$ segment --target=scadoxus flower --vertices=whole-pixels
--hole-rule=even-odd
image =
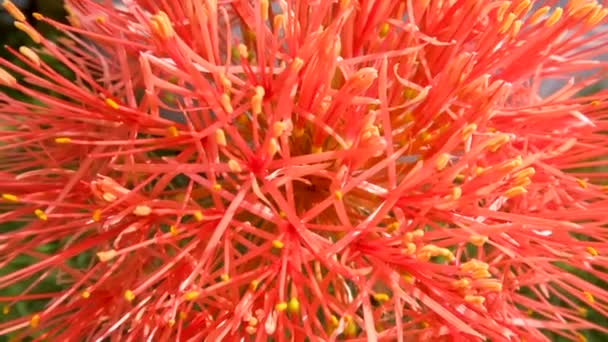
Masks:
[[[127,1],[119,8],[107,1],[67,0],[69,26],[36,13],[33,17],[64,32],[52,41],[36,30],[9,0],[2,4],[32,41],[27,47],[11,49],[19,63],[0,60],[0,85],[22,95],[0,94],[0,224],[13,227],[0,232],[0,266],[10,270],[0,275],[0,288],[10,292],[0,297],[7,319],[0,323],[0,335],[63,341],[143,340],[158,341],[219,341],[223,340],[330,341],[339,339],[377,341],[444,340],[543,341],[552,333],[583,342],[589,329],[606,334],[608,328],[589,316],[608,317],[608,268],[607,91],[587,91],[605,77],[608,65],[598,58],[608,52],[605,2],[574,0],[559,8],[555,1],[426,0],[254,1],[243,0]],[[35,311],[14,315],[14,307],[37,301]],[[546,92],[545,82],[558,82],[558,90]],[[40,292],[39,284],[51,282],[53,291]]]

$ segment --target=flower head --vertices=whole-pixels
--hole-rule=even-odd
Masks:
[[[0,334],[43,336],[52,340],[152,339],[217,341],[252,335],[259,339],[276,338],[427,340],[437,337],[501,340],[542,340],[549,331],[577,340],[582,329],[608,330],[580,314],[585,309],[607,316],[608,290],[587,280],[606,281],[608,193],[603,185],[608,147],[605,137],[608,91],[580,94],[605,76],[607,64],[594,58],[608,52],[608,33],[600,29],[608,10],[596,2],[571,0],[565,8],[548,7],[552,1],[253,1],[129,1],[124,9],[93,1],[67,1],[69,27],[36,13],[35,17],[65,32],[64,38],[50,42],[15,11],[16,26],[30,36],[34,44],[12,52],[27,68],[0,59],[0,83],[23,94],[26,100],[0,95],[0,159],[1,223],[14,222],[15,229],[0,234],[1,261],[4,266],[24,257],[32,261],[25,267],[0,275],[0,288],[27,283],[22,292],[1,298],[8,308],[20,302],[43,299],[47,302],[35,314],[0,323]],[[558,91],[543,96],[540,89],[547,80],[566,80]],[[36,293],[36,285],[51,278],[58,284],[55,293]]]

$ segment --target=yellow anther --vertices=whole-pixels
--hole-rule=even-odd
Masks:
[[[406,255],[413,255],[416,251],[417,247],[415,243],[409,242],[407,242],[402,250],[402,253]]]
[[[459,187],[457,186],[452,188],[452,192],[451,196],[453,200],[458,200],[462,195],[462,189]]]
[[[97,209],[93,211],[92,216],[92,220],[96,222],[99,222],[101,219],[101,210]]]
[[[212,190],[216,192],[218,192],[222,190],[222,188],[221,184],[217,183],[214,183],[212,186]]]
[[[404,273],[403,275],[402,273],[402,278],[407,284],[411,284],[410,285],[415,283],[415,277],[408,273]]]
[[[29,48],[25,46],[21,46],[18,51],[24,56],[29,59],[32,63],[39,67],[40,67],[41,63],[40,56],[39,58],[38,54]]]
[[[275,32],[277,32],[283,27],[284,27],[285,22],[285,18],[283,14],[276,14],[273,20],[273,28]]]
[[[280,249],[284,248],[285,245],[284,244],[281,240],[273,240],[272,243],[272,247],[276,249]]]
[[[459,268],[460,268],[460,271],[465,272],[473,272],[480,269],[485,269],[486,271],[489,267],[490,266],[486,263],[476,259],[471,260],[461,264]]]
[[[474,123],[473,123],[466,125],[462,132],[461,137],[462,135],[462,140],[468,140],[477,129],[477,125]]]
[[[534,313],[535,312],[531,309],[529,307],[526,311],[526,315],[528,316],[532,316]]]
[[[127,302],[132,302],[135,298],[135,294],[130,290],[126,290],[123,295],[125,300],[129,301]]]
[[[352,0],[339,0],[339,3],[340,9],[347,9],[350,5]]]
[[[249,285],[249,289],[252,291],[256,291],[259,286],[259,281],[254,279],[254,280],[251,281]]]
[[[545,23],[545,27],[550,27],[557,23],[561,17],[563,13],[563,9],[561,7],[557,7],[555,10],[546,21]]]
[[[285,123],[281,121],[278,121],[273,124],[273,135],[276,137],[278,137],[284,134],[286,128],[286,124]]]
[[[550,11],[550,7],[549,6],[545,6],[538,9],[530,16],[529,21],[529,25],[534,25],[540,21],[540,19]]]
[[[169,228],[169,231],[172,236],[176,236],[178,233],[179,232],[177,227],[175,225],[171,225]]]
[[[174,37],[175,33],[172,26],[171,21],[166,13],[160,10],[156,15],[153,15],[150,19],[150,24],[151,30],[155,33],[161,38],[166,40],[167,39]]]
[[[527,191],[523,186],[515,186],[505,191],[504,196],[508,198],[512,198],[528,192]]]
[[[498,22],[502,22],[507,9],[511,6],[511,2],[509,1],[503,1],[497,9],[496,16]]]
[[[183,296],[183,299],[186,301],[192,301],[196,299],[200,296],[200,292],[196,291],[192,290],[194,291],[190,291],[186,292]]]
[[[496,152],[499,148],[510,140],[509,136],[505,134],[500,134],[495,137],[487,141],[487,148],[492,152]]]
[[[269,142],[267,150],[268,155],[272,158],[275,154],[279,151],[280,147],[276,139],[274,137],[269,139]]]
[[[9,202],[18,202],[19,200],[19,199],[16,195],[5,193],[2,194],[2,199]]]
[[[248,325],[252,326],[256,326],[258,324],[258,320],[257,318],[252,316],[253,317],[247,317],[249,318],[245,321],[247,321]]]
[[[419,239],[423,237],[425,233],[424,234],[424,230],[420,229],[415,229],[417,230],[412,231],[413,238],[415,239]]]
[[[242,171],[240,163],[233,159],[230,159],[228,162],[228,168],[233,172],[240,172]]]
[[[265,96],[266,92],[262,86],[256,86],[255,89],[255,94],[251,99],[251,110],[254,115],[259,115],[262,111],[262,103],[264,99],[264,94]]]
[[[216,143],[220,146],[226,146],[227,144],[226,137],[223,129],[219,128],[220,129],[216,129],[215,134],[215,139]]]
[[[343,194],[340,190],[336,190],[334,193],[334,198],[335,196],[336,200],[341,201],[343,198]]]
[[[458,289],[466,289],[470,287],[471,283],[467,278],[463,278],[463,279],[456,280],[451,283],[452,287]]]
[[[470,235],[469,242],[472,244],[478,247],[480,247],[484,245],[488,240],[488,238],[487,236],[477,235],[472,235],[471,237]]]
[[[257,331],[257,328],[253,326],[247,326],[245,329],[246,333],[250,335],[254,335]]]
[[[465,175],[463,174],[459,174],[455,176],[454,181],[455,182],[460,182],[464,181],[465,177]]]
[[[520,31],[523,24],[523,21],[521,20],[516,20],[512,25],[512,27],[510,32],[510,36],[511,38],[515,38]]]
[[[432,136],[426,129],[423,129],[418,135],[418,139],[423,142],[426,142],[430,140]]]
[[[588,246],[584,248],[586,249],[585,250],[589,255],[593,256],[597,256],[598,254],[597,250],[594,247]]]
[[[257,95],[255,95],[251,98],[251,102],[252,112],[255,116],[256,115],[260,114],[262,111],[262,97]]]
[[[475,169],[475,174],[478,176],[484,173],[486,169],[486,168],[479,166],[478,165]]]
[[[506,33],[511,27],[513,23],[517,18],[517,16],[513,13],[509,13],[509,14],[502,23],[502,24],[499,29],[498,32],[500,34]]]
[[[232,86],[232,82],[228,79],[224,73],[220,73],[219,75],[219,79],[220,83],[224,89],[225,92],[229,93]]]
[[[328,322],[330,327],[333,328],[332,330],[338,327],[339,323],[339,321],[335,315],[331,315],[329,318],[329,322]]]
[[[60,144],[67,144],[72,142],[71,138],[65,137],[59,137],[54,139],[55,143]]]
[[[577,19],[581,19],[581,18],[585,17],[594,10],[596,9],[597,5],[597,3],[593,2],[591,3],[582,4],[578,6],[576,7],[578,8],[573,8],[569,14],[571,16]]]
[[[588,310],[584,307],[579,307],[581,306],[577,307],[577,309],[579,316],[584,317],[586,317],[588,313]]]
[[[229,95],[225,93],[220,96],[220,104],[221,104],[223,109],[229,114],[233,112],[233,108],[231,103],[231,99]]]
[[[173,327],[174,326],[176,322],[175,319],[170,319],[167,321],[167,325],[170,327]]]
[[[519,17],[523,14],[527,13],[529,10],[531,6],[531,1],[529,0],[523,0],[517,5],[513,11],[514,14],[518,17]]]
[[[249,123],[249,116],[248,118],[247,114],[243,113],[237,117],[237,122],[241,124],[241,125],[245,125]]]
[[[371,296],[376,300],[376,301],[381,303],[389,301],[390,297],[388,294],[384,293],[376,293]]]
[[[591,106],[598,106],[602,103],[598,100],[594,100],[590,102]]]
[[[237,50],[239,55],[242,59],[248,59],[249,57],[247,46],[241,43],[237,46]]]
[[[41,13],[37,12],[33,12],[35,13],[32,13],[32,15],[36,20],[40,20],[44,19],[44,17]]]
[[[262,20],[265,21],[268,19],[269,4],[268,0],[260,0],[260,15]]]
[[[389,24],[385,22],[386,23],[381,24],[378,35],[379,35],[380,38],[384,38],[386,37],[388,33],[390,28]]]
[[[388,233],[392,233],[398,229],[399,229],[400,225],[401,224],[397,221],[390,223],[386,228],[386,230]]]
[[[17,6],[15,6],[13,2],[9,0],[4,0],[2,4],[3,7],[6,11],[8,13],[16,20],[21,22],[26,21],[26,17]]]
[[[180,320],[185,320],[188,316],[188,314],[186,312],[182,311],[180,311],[178,316]]]
[[[524,178],[516,178],[513,183],[513,186],[520,186],[525,187],[532,183],[531,182],[530,178],[526,178],[528,177]]]
[[[595,303],[595,299],[593,295],[588,291],[583,291],[583,294],[588,302],[591,304],[593,304]]]
[[[474,279],[480,279],[491,278],[492,276],[492,274],[486,269],[479,269],[472,272],[471,273],[471,277]]]
[[[594,26],[601,22],[608,14],[608,8],[602,8],[601,6],[597,6],[595,10],[587,17],[585,24],[588,26]]]
[[[349,337],[349,338],[356,337],[358,334],[358,327],[354,320],[352,318],[348,320],[347,321],[345,316],[345,318],[346,324],[343,332],[344,336]]]
[[[118,109],[119,107],[118,103],[114,100],[110,98],[107,98],[103,101],[105,102],[107,106],[111,107],[113,109]]]
[[[482,280],[477,280],[478,283],[476,285],[480,288],[487,291],[494,292],[498,292],[502,291],[502,285],[498,280],[490,279],[486,279]]]
[[[403,239],[404,243],[413,241],[413,233],[411,232],[406,232],[404,235]]]
[[[422,247],[417,254],[417,258],[422,261],[428,261],[432,257],[441,256],[451,261],[452,261],[456,258],[450,250],[446,248],[442,248],[432,244],[429,244]]]
[[[178,137],[179,135],[178,129],[174,126],[171,126],[167,128],[168,135],[172,137]]]
[[[515,158],[502,163],[498,165],[498,169],[505,172],[509,172],[519,167],[523,164],[523,161],[521,156],[519,156]]]
[[[117,256],[117,254],[116,250],[112,249],[110,249],[110,250],[98,252],[96,255],[101,262],[106,262],[112,259]]]
[[[47,221],[48,219],[47,215],[46,214],[43,210],[39,209],[36,209],[34,212],[34,213],[39,219],[43,221]]]
[[[285,311],[288,307],[288,303],[284,302],[280,302],[275,305],[275,310],[279,312],[281,312]]]
[[[117,198],[117,196],[112,193],[108,192],[106,192],[102,194],[102,198],[106,201],[108,202],[112,202],[116,200]]]
[[[100,24],[102,24],[106,22],[106,18],[103,16],[97,16],[95,19],[96,22]]]
[[[299,72],[302,68],[304,65],[304,61],[302,58],[298,57],[297,57],[293,59],[293,62],[291,62],[291,70],[293,70],[295,72]]]
[[[435,166],[438,171],[439,171],[445,168],[447,165],[450,159],[450,158],[449,154],[445,153],[440,154],[435,161]]]
[[[321,153],[323,150],[321,146],[312,146],[311,151],[314,154]]]
[[[90,298],[91,294],[90,292],[91,291],[85,290],[81,292],[81,295],[80,293],[81,298],[86,299]]]
[[[468,303],[476,305],[482,305],[485,301],[485,297],[481,296],[473,295],[466,295],[464,298],[464,300]]]
[[[230,276],[227,274],[225,273],[220,276],[220,280],[223,282],[228,282],[230,280]]]
[[[513,177],[517,179],[518,178],[523,178],[532,177],[535,173],[535,169],[532,167],[528,167],[514,174]]]
[[[297,298],[295,297],[291,297],[288,303],[288,307],[287,308],[290,313],[295,314],[299,312],[300,308],[300,304]]]
[[[588,188],[588,184],[585,180],[579,179],[577,177],[576,181],[579,186],[584,189],[587,189]]]
[[[280,212],[279,210],[279,217],[284,218],[286,218],[286,214],[285,212],[281,210]]]
[[[40,322],[40,315],[38,314],[36,314],[32,316],[30,320],[30,326],[33,328],[37,328]]]
[[[15,27],[29,36],[31,40],[38,44],[41,43],[41,37],[39,33],[33,28],[31,26],[27,25],[22,22],[18,21],[14,22]]]
[[[198,210],[194,212],[193,215],[195,219],[195,220],[199,222],[203,220],[204,216],[202,212],[199,210]]]
[[[132,213],[136,216],[147,216],[151,214],[152,210],[149,206],[143,205],[139,205],[135,207]]]
[[[15,85],[16,85],[17,81],[14,77],[5,70],[4,69],[0,67],[0,84],[11,87]]]
[[[8,315],[10,312],[10,306],[8,305],[3,305],[2,309],[2,313],[5,315]]]
[[[587,342],[587,338],[582,334],[578,332],[576,333],[575,334],[575,335],[577,339],[578,342]]]

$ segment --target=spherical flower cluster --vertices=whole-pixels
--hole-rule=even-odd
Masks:
[[[0,334],[58,341],[320,341],[347,340],[543,341],[552,333],[583,342],[585,329],[608,332],[608,326],[590,320],[587,314],[608,315],[608,188],[604,185],[608,175],[608,91],[588,92],[607,75],[608,63],[597,58],[608,53],[607,8],[597,1],[571,0],[562,8],[555,1],[429,0],[254,0],[128,0],[119,8],[109,1],[67,0],[69,26],[34,13],[34,18],[62,31],[59,39],[46,39],[9,0],[2,4],[33,42],[12,51],[19,63],[0,60],[0,85],[12,92],[0,93],[0,224],[9,227],[0,233],[0,268],[26,258],[24,267],[0,273],[0,289],[21,288],[0,298],[6,316],[21,303],[41,301],[40,310],[0,322]],[[55,291],[39,292],[36,286],[52,278]],[[546,92],[547,81],[560,86]]]

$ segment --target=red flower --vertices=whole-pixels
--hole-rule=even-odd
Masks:
[[[548,331],[573,339],[584,339],[581,329],[608,330],[584,317],[588,310],[607,317],[608,291],[599,285],[608,280],[608,193],[602,185],[606,178],[608,92],[580,95],[603,78],[608,65],[595,59],[608,51],[608,32],[600,30],[608,10],[592,1],[572,1],[564,8],[543,7],[545,1],[274,1],[126,1],[126,9],[88,0],[67,2],[71,27],[36,14],[36,18],[64,31],[65,36],[53,42],[39,34],[7,0],[4,5],[35,44],[12,51],[26,67],[0,60],[0,83],[23,94],[27,101],[0,94],[0,191],[2,195],[0,222],[20,226],[0,234],[0,262],[3,267],[24,256],[33,261],[25,267],[0,275],[0,289],[19,285],[23,292],[2,297],[7,312],[16,303],[42,299],[48,302],[37,314],[0,323],[0,334],[44,337],[50,340],[236,340],[251,335],[260,340],[334,340],[339,337],[362,340],[544,340]],[[56,278],[58,291],[40,294],[34,287],[50,277]],[[558,91],[540,96],[544,81],[566,81]],[[40,248],[54,244],[52,253]]]

